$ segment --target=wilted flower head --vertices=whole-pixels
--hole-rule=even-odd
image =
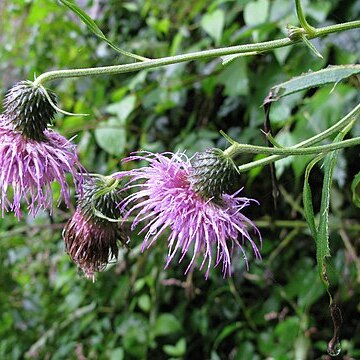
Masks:
[[[130,180],[126,188],[137,188],[136,192],[128,196],[122,204],[124,208],[132,205],[125,218],[138,210],[132,225],[132,230],[141,222],[148,220],[148,224],[144,225],[140,233],[146,232],[143,244],[143,249],[148,248],[168,229],[170,233],[168,239],[168,256],[166,267],[170,264],[176,254],[180,253],[179,262],[183,260],[186,254],[192,250],[193,254],[186,272],[191,268],[197,256],[201,254],[203,258],[200,268],[201,270],[207,261],[206,279],[211,265],[217,266],[221,263],[224,276],[232,274],[231,261],[233,253],[236,248],[242,252],[248,267],[247,258],[243,247],[247,240],[253,249],[256,258],[261,258],[258,248],[249,233],[248,227],[252,227],[255,233],[260,236],[258,230],[252,221],[242,214],[242,210],[249,205],[252,200],[244,197],[238,197],[240,190],[232,194],[222,194],[220,202],[205,198],[194,190],[191,181],[193,169],[190,162],[186,155],[177,153],[157,154],[146,153],[129,157],[126,161],[137,160],[145,160],[149,162],[149,166],[120,173],[118,177],[129,176]]]
[[[85,274],[89,278],[94,279],[95,272],[102,271],[111,260],[116,260],[118,255],[118,242],[126,243],[126,236],[119,223],[120,212],[117,205],[121,201],[117,187],[110,183],[115,179],[106,180],[89,178],[84,185],[83,194],[79,196],[76,212],[66,225],[63,232],[63,237],[65,242],[66,250],[72,259]]]
[[[75,145],[62,136],[55,132],[47,129],[47,123],[51,121],[55,112],[42,90],[32,86],[30,82],[23,82],[14,86],[6,96],[4,114],[0,116],[0,205],[3,217],[5,211],[14,211],[17,218],[21,217],[20,204],[23,198],[27,204],[30,212],[34,217],[40,208],[49,208],[52,212],[53,199],[51,184],[54,180],[59,183],[61,188],[59,202],[63,199],[68,207],[70,203],[70,189],[66,179],[67,173],[71,173],[76,187],[80,186],[83,180],[82,174],[84,170],[78,159]],[[55,101],[54,95],[48,95]]]

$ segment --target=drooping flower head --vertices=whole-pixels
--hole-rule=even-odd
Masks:
[[[160,154],[142,153],[130,157],[124,161],[143,160],[149,162],[148,166],[119,173],[119,177],[128,176],[130,179],[126,188],[135,188],[136,192],[128,196],[122,204],[123,208],[130,207],[124,218],[137,212],[132,225],[132,230],[141,222],[147,221],[139,233],[146,233],[143,242],[143,249],[148,248],[169,230],[167,267],[178,252],[180,263],[188,253],[193,252],[190,262],[186,270],[188,272],[197,257],[202,255],[201,270],[207,263],[205,276],[208,277],[211,265],[217,266],[221,264],[224,276],[232,274],[232,254],[237,249],[242,253],[248,267],[248,263],[244,247],[247,241],[252,248],[256,258],[261,258],[257,245],[250,235],[248,228],[253,228],[256,235],[260,236],[257,227],[241,212],[254,200],[239,196],[240,190],[232,194],[225,194],[220,191],[216,191],[216,201],[212,198],[207,198],[195,190],[191,180],[193,175],[194,169],[186,155],[178,153],[174,154],[170,153]]]
[[[120,215],[120,211],[117,205],[122,200],[119,196],[119,192],[114,184],[114,179],[96,179],[90,178],[84,183],[83,192],[78,198],[76,211],[73,216],[66,225],[63,232],[63,237],[65,242],[66,250],[72,259],[84,273],[89,278],[94,279],[95,273],[104,270],[109,262],[118,258],[118,245],[119,241],[124,244],[126,240],[125,233],[119,222]]]
[[[42,87],[33,86],[31,82],[21,82],[13,87],[6,96],[4,104],[4,113],[0,117],[0,205],[3,217],[5,211],[13,211],[17,217],[21,217],[20,205],[22,198],[26,203],[30,212],[34,217],[40,208],[53,210],[53,198],[51,184],[55,181],[60,184],[60,195],[59,202],[64,201],[68,207],[70,203],[70,189],[67,179],[67,173],[71,174],[76,188],[80,189],[83,178],[82,174],[84,170],[78,159],[75,145],[56,132],[47,129],[47,125],[53,118],[55,111],[48,99],[55,103],[55,95],[51,93],[46,96]]]

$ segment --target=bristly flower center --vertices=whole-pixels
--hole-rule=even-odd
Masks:
[[[53,92],[46,90],[41,86],[36,86],[30,81],[21,81],[14,85],[8,92],[5,97],[4,104],[4,116],[5,124],[10,127],[10,128],[19,132],[26,137],[38,141],[43,141],[47,139],[44,133],[55,116],[56,111],[51,103],[51,102],[56,105],[56,96]]]

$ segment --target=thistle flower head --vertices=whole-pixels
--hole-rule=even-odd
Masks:
[[[51,103],[56,104],[56,95],[52,92],[39,85],[34,85],[34,83],[30,81],[21,81],[13,86],[6,95],[4,101],[4,118],[7,126],[21,133],[24,137],[38,141],[45,140],[46,136],[44,132],[53,119],[56,112]]]
[[[232,274],[231,262],[232,256],[236,249],[240,250],[248,264],[244,248],[246,241],[250,244],[257,258],[261,257],[258,249],[247,228],[253,228],[255,234],[259,235],[258,228],[241,212],[254,200],[239,196],[240,190],[232,194],[221,194],[221,202],[215,202],[210,199],[206,199],[196,191],[192,184],[192,179],[194,172],[191,162],[184,154],[155,154],[147,153],[133,155],[125,161],[145,160],[150,164],[145,167],[121,173],[119,177],[128,176],[130,179],[125,189],[135,188],[136,192],[128,196],[122,203],[122,208],[129,207],[129,211],[124,215],[125,220],[130,214],[137,212],[131,228],[135,228],[140,222],[146,222],[140,232],[145,234],[143,245],[143,249],[148,248],[169,230],[167,267],[178,252],[180,256],[179,262],[183,260],[187,253],[193,252],[190,262],[186,270],[188,272],[197,257],[202,255],[203,259],[200,266],[200,270],[207,262],[206,279],[212,264],[217,266],[221,263],[224,276]]]
[[[118,241],[125,243],[126,237],[124,232],[119,224],[118,220],[120,216],[120,212],[117,206],[121,200],[116,186],[111,186],[107,181],[100,179],[95,180],[90,177],[84,185],[83,194],[79,196],[76,212],[66,225],[63,232],[63,237],[65,242],[66,250],[74,262],[84,272],[85,276],[94,280],[95,272],[102,271],[110,261],[118,259]]]
[[[222,195],[232,193],[239,189],[239,173],[237,167],[232,158],[228,156],[221,150],[216,148],[212,148],[205,151],[196,153],[190,160],[191,165],[190,180],[192,187],[196,193],[202,196],[206,199],[212,199],[216,201],[221,201]]]
[[[0,206],[3,217],[5,211],[14,211],[16,216],[20,219],[21,215],[20,205],[22,198],[26,202],[30,212],[34,217],[40,208],[44,209],[49,208],[52,212],[53,198],[51,184],[54,180],[59,183],[61,188],[59,202],[64,201],[68,207],[70,204],[70,189],[66,177],[67,173],[71,173],[76,189],[82,184],[84,170],[77,157],[75,145],[54,131],[44,130],[45,139],[41,142],[25,137],[20,133],[8,128],[5,123],[6,116],[0,116]]]

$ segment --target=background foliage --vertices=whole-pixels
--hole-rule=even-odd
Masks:
[[[257,169],[242,175],[245,196],[257,198],[262,205],[247,210],[246,214],[261,227],[263,238],[263,262],[251,262],[250,272],[245,272],[243,261],[234,262],[235,274],[232,279],[224,280],[219,269],[212,270],[208,281],[200,271],[184,276],[185,264],[174,265],[167,271],[163,271],[166,242],[158,243],[152,250],[140,253],[140,238],[132,239],[130,252],[122,249],[119,262],[100,274],[94,284],[81,277],[65,252],[60,230],[74,209],[57,208],[52,218],[45,212],[36,218],[26,217],[19,223],[10,213],[0,220],[0,359],[7,359],[191,359],[325,359],[327,342],[332,336],[332,324],[328,310],[328,299],[316,271],[314,242],[304,221],[301,199],[302,184],[307,158],[281,160],[275,165],[281,191],[276,212],[273,206],[269,168]],[[260,129],[264,120],[263,110],[260,106],[271,87],[305,71],[320,69],[328,65],[359,62],[360,36],[358,29],[313,40],[325,59],[315,58],[306,47],[299,45],[256,56],[238,59],[223,67],[218,59],[174,65],[150,71],[54,82],[49,85],[58,93],[61,107],[71,112],[90,113],[89,117],[58,117],[54,125],[66,137],[76,137],[82,162],[90,172],[109,173],[120,170],[119,159],[137,149],[156,151],[186,150],[188,154],[214,146],[224,148],[228,145],[218,132],[222,129],[239,142],[265,145]],[[107,37],[122,48],[150,58],[160,57],[221,46],[276,39],[284,36],[287,23],[297,25],[293,2],[285,0],[197,0],[186,2],[177,0],[91,1],[77,1],[97,23]],[[1,18],[0,29],[0,96],[17,80],[28,79],[52,69],[109,65],[128,61],[90,33],[87,28],[64,7],[52,1],[28,0],[4,1],[0,3]],[[359,211],[351,201],[351,181],[359,169],[359,147],[339,152],[331,198],[331,249],[334,274],[333,290],[343,312],[342,346],[344,359],[360,359],[360,327],[359,323],[360,267],[359,259],[360,237]],[[323,87],[284,98],[271,109],[271,120],[277,141],[287,147],[325,129],[346,114],[360,99],[356,78],[335,87]],[[359,16],[360,8],[356,0],[303,1],[310,24],[321,25],[353,20]],[[316,167],[310,180],[316,208],[319,204],[322,168]],[[358,123],[352,131],[359,136],[360,127]]]

